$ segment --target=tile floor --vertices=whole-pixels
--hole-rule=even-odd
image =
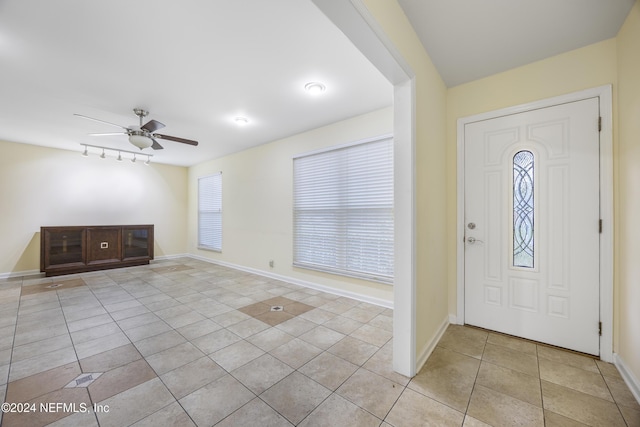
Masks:
[[[509,426],[640,426],[640,407],[612,365],[579,355],[472,328],[451,325],[419,374],[411,380],[391,370],[392,310],[186,258],[153,262],[148,266],[44,279],[9,279],[0,281],[0,396],[14,412],[5,413],[1,425],[10,426],[315,426]]]

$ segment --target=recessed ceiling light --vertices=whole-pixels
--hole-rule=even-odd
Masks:
[[[317,95],[322,93],[326,90],[326,86],[324,84],[317,82],[308,82],[304,87],[305,91],[312,95]]]
[[[250,122],[249,121],[247,118],[243,117],[236,117],[234,120],[234,121],[237,125],[242,126],[246,125]]]

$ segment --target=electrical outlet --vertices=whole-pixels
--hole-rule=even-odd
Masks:
[[[271,260],[269,262],[269,267],[272,268],[274,267],[274,262],[275,261]]]

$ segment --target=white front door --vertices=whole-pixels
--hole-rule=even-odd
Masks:
[[[599,98],[583,100],[466,124],[464,130],[465,177],[464,187],[465,245],[464,279],[465,295],[465,323],[594,355],[599,355],[599,136],[598,128]]]

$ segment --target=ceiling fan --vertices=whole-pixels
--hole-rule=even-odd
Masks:
[[[139,108],[132,109],[139,118],[139,125],[133,125],[126,127],[102,120],[78,114],[73,114],[79,117],[115,126],[124,130],[124,132],[104,133],[94,133],[89,135],[96,136],[128,135],[130,143],[142,150],[149,147],[155,150],[164,149],[156,140],[161,139],[197,146],[198,141],[161,134],[154,132],[166,126],[162,123],[153,119],[142,125],[143,119],[149,112]]]

